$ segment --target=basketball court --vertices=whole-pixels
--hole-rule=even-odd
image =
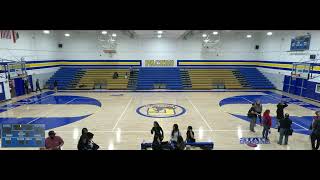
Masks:
[[[251,105],[251,100],[260,99],[265,109],[270,109],[273,117],[275,115],[276,105],[280,100],[291,96],[281,97],[281,93],[261,92],[225,92],[220,92],[109,92],[62,92],[46,95],[42,97],[32,99],[37,102],[33,104],[25,104],[19,107],[13,108],[1,113],[1,119],[6,118],[10,118],[17,123],[35,124],[44,123],[64,139],[65,143],[63,149],[70,150],[75,150],[81,133],[81,129],[85,127],[95,134],[94,141],[101,146],[101,149],[110,150],[138,150],[142,141],[152,141],[153,137],[150,132],[153,125],[153,121],[158,121],[165,132],[165,140],[170,140],[170,134],[174,123],[178,124],[184,137],[185,135],[187,126],[192,126],[194,130],[197,141],[214,141],[214,149],[223,150],[300,150],[310,149],[310,145],[308,133],[308,126],[311,122],[309,116],[313,115],[315,111],[297,104],[298,99],[292,98],[288,108],[284,111],[291,115],[293,119],[294,135],[289,138],[289,145],[281,146],[276,143],[279,137],[278,131],[272,127],[270,137],[270,144],[260,144],[256,147],[250,147],[245,144],[240,144],[239,139],[245,137],[261,137],[262,129],[260,125],[256,125],[256,133],[249,132],[249,122],[246,118],[246,114]],[[151,114],[148,118],[148,112],[142,108],[138,111],[139,108],[151,104],[170,104],[179,106],[173,114],[163,114],[160,116],[175,116],[167,118],[153,118],[154,114]],[[102,106],[90,104],[81,104],[87,102],[87,98],[91,98],[97,100]],[[301,102],[318,107],[318,103],[310,102],[302,100]],[[27,98],[26,96],[14,99],[16,101]],[[61,103],[51,102],[51,101],[58,98]],[[81,117],[73,122],[72,118]],[[1,148],[3,150],[12,148]],[[6,103],[10,106],[13,103]]]

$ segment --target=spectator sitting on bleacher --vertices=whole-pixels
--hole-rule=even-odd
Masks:
[[[125,78],[126,79],[128,79],[128,73],[126,71]]]
[[[186,135],[187,135],[186,140],[187,142],[191,142],[191,143],[195,142],[194,133],[192,129],[192,126],[188,126],[188,129]]]
[[[117,79],[119,76],[117,72],[114,72],[113,77],[113,79]]]

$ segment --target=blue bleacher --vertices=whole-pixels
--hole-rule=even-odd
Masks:
[[[183,89],[179,68],[140,68],[139,70],[137,84],[137,89],[154,89],[154,84],[166,84],[166,88],[169,89]]]
[[[241,73],[248,83],[250,87],[250,88],[257,89],[273,89],[275,88],[273,84],[257,69],[255,68],[238,68],[239,72]]]
[[[58,89],[65,89],[69,86],[70,82],[74,79],[75,75],[81,70],[77,68],[61,68],[47,81],[46,85],[50,88],[48,89],[53,89],[53,85],[55,80],[57,80],[58,84]]]

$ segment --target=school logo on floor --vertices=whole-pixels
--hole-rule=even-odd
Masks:
[[[244,138],[240,138],[240,144],[270,144],[270,141],[264,138],[260,137],[242,137]]]
[[[167,118],[180,116],[186,112],[185,108],[182,107],[177,105],[171,104],[162,103],[158,103],[156,104],[150,104],[139,107],[136,111],[137,113],[143,116],[157,118]]]

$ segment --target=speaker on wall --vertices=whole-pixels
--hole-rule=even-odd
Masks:
[[[316,59],[316,55],[310,55],[310,59]]]
[[[64,47],[63,46],[63,44],[59,43],[58,46],[60,48]]]
[[[256,45],[255,48],[257,51],[259,49],[259,45]]]

